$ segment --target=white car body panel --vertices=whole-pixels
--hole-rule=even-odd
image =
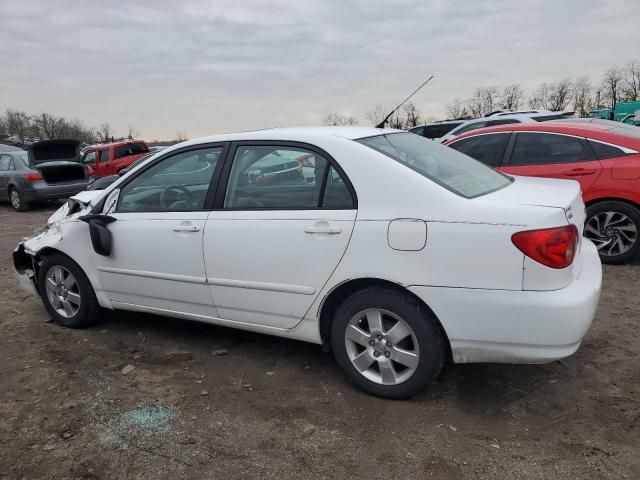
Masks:
[[[48,230],[23,242],[27,253],[35,255],[46,247],[68,254],[86,273],[102,307],[156,313],[321,343],[319,319],[326,298],[337,288],[350,280],[375,278],[396,284],[414,293],[434,311],[448,336],[456,362],[493,361],[526,362],[550,361],[574,352],[592,321],[600,290],[601,267],[593,246],[583,239],[572,267],[557,271],[531,261],[510,242],[513,233],[583,222],[583,206],[577,182],[519,177],[508,187],[470,200],[460,196],[353,139],[399,131],[351,127],[279,129],[214,136],[185,142],[163,150],[162,157],[180,148],[216,142],[274,140],[301,141],[323,149],[339,163],[357,194],[358,208],[350,210],[235,211],[225,210],[147,214],[137,213],[109,213],[118,220],[108,226],[115,240],[111,257],[103,257],[92,251],[87,224],[78,220],[143,166],[137,167],[103,191],[84,192],[77,198],[84,207],[68,218],[68,205],[51,216]],[[199,227],[196,231],[173,231],[174,227],[189,224]],[[333,233],[312,230],[337,228]]]

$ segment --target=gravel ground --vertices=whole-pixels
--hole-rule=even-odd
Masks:
[[[12,267],[11,252],[20,238],[43,224],[52,207],[19,214],[0,204],[0,408],[0,479],[87,479],[308,478],[567,479],[640,479],[640,374],[639,299],[640,264],[605,268],[604,289],[597,317],[580,350],[570,358],[543,366],[479,365],[448,365],[439,381],[413,400],[396,402],[370,397],[355,390],[340,372],[330,354],[323,354],[318,346],[207,325],[140,314],[114,313],[94,328],[70,331],[50,323],[41,302],[19,290]]]

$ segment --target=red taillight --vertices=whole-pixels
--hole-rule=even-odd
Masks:
[[[314,168],[315,168],[314,162],[310,162],[314,155],[310,154],[306,154],[296,159],[299,163],[301,167]]]
[[[39,173],[28,173],[24,174],[24,179],[29,183],[31,183],[44,180],[43,176]]]
[[[515,233],[512,237],[512,241],[517,248],[530,258],[546,266],[556,269],[560,269],[565,268],[571,265],[574,259],[579,238],[579,233],[577,227],[572,224],[567,226],[552,228],[526,231]]]

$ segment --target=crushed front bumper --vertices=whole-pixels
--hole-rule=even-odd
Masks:
[[[23,290],[35,296],[38,296],[36,273],[36,267],[34,263],[34,257],[26,252],[23,241],[16,248],[13,253],[13,257],[14,265],[19,282],[20,285]]]

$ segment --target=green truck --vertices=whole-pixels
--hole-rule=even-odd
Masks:
[[[633,102],[623,102],[617,103],[613,109],[607,108],[599,109],[595,109],[590,112],[589,117],[612,120],[638,126],[640,126],[640,101],[635,101]]]

